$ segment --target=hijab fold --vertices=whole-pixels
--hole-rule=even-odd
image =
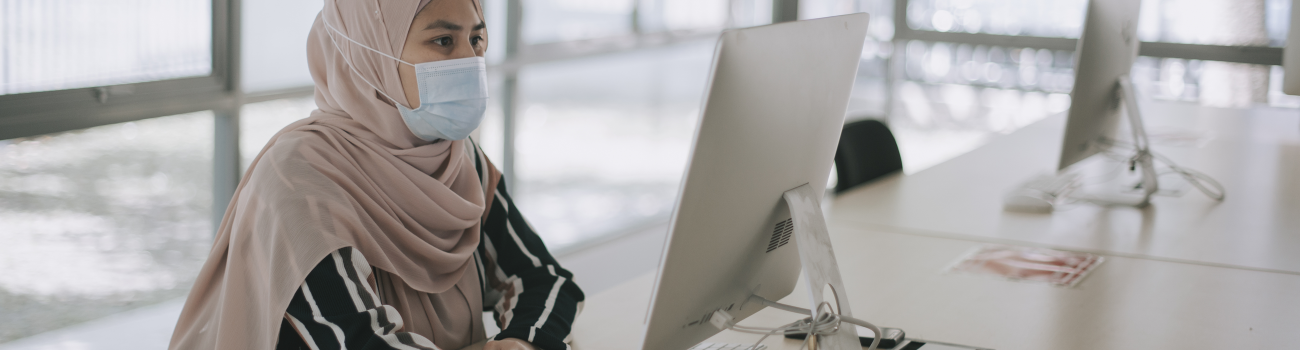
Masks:
[[[287,305],[309,272],[332,251],[351,246],[388,280],[401,281],[383,288],[393,295],[439,294],[478,279],[464,278],[480,239],[480,227],[500,174],[481,157],[489,185],[483,186],[467,141],[423,142],[407,129],[395,107],[375,97],[377,88],[396,99],[404,99],[395,61],[330,35],[321,21],[325,21],[354,40],[398,58],[416,11],[428,2],[408,0],[327,0],[311,29],[307,47],[309,67],[314,80],[317,109],[309,117],[285,127],[271,139],[246,172],[221,223],[210,256],[202,268],[182,312],[171,341],[170,349],[273,349]],[[437,312],[416,312],[415,316],[429,318],[407,324],[449,324],[459,322],[439,322]],[[429,330],[409,330],[432,338]],[[462,286],[455,291],[458,295],[470,290]]]

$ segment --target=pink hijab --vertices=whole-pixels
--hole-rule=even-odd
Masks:
[[[481,309],[476,278],[465,277],[480,239],[480,224],[493,197],[492,191],[499,175],[484,158],[485,174],[477,173],[465,141],[425,142],[408,131],[395,107],[377,97],[378,93],[362,77],[393,98],[404,99],[395,61],[328,34],[322,20],[357,41],[398,58],[415,15],[429,0],[327,0],[312,28],[308,44],[308,61],[315,82],[317,111],[280,131],[264,148],[247,171],[223,219],[212,250],[191,291],[172,338],[170,349],[273,349],[288,302],[312,268],[333,251],[349,246],[360,252],[385,280],[393,280],[399,295],[422,295],[458,291],[476,316]],[[408,324],[437,324],[440,309],[417,310],[409,311],[399,306]],[[472,291],[453,287],[472,284]]]

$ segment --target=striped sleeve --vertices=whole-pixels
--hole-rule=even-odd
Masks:
[[[377,295],[366,281],[373,271],[362,255],[348,246],[332,253],[314,267],[292,299],[286,312],[277,349],[295,349],[325,350],[344,349],[381,350],[393,349],[410,350],[427,350],[438,349],[431,341],[417,334],[394,331],[402,328],[403,322],[395,309],[390,306],[381,304]]]
[[[581,311],[584,294],[574,281],[571,273],[560,266],[531,226],[519,212],[507,191],[505,181],[499,181],[488,213],[482,226],[483,237],[476,256],[483,285],[485,307],[493,304],[497,322],[502,331],[494,339],[515,338],[525,340],[542,350],[569,349],[570,332],[573,321]],[[481,174],[486,160],[479,151],[475,153],[476,164]]]

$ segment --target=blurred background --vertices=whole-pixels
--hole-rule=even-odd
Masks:
[[[308,29],[322,5],[322,0],[0,0],[0,349],[94,349],[93,337],[124,337],[104,327],[131,320],[156,331],[155,344],[165,344],[178,309],[208,251],[215,228],[243,171],[275,131],[315,110],[312,81],[306,69],[305,44]],[[1070,106],[1074,46],[1081,30],[1086,0],[483,0],[490,36],[491,107],[476,139],[505,173],[518,205],[558,256],[667,223],[691,145],[717,36],[724,29],[861,12],[873,15],[846,119],[883,118],[897,136],[907,174],[920,171]],[[1300,100],[1281,93],[1281,47],[1289,26],[1290,0],[1145,0],[1138,32],[1143,44],[1132,74],[1142,97],[1227,108],[1298,108]]]

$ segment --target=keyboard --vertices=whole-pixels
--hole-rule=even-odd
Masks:
[[[1067,193],[1074,188],[1078,186],[1078,176],[1074,174],[1062,174],[1058,175],[1052,174],[1044,174],[1033,177],[1021,186],[1023,188],[1040,192],[1051,197],[1059,197]]]
[[[701,343],[689,349],[692,350],[766,350],[768,346],[760,344],[757,348],[752,348],[752,344],[735,344],[713,343]]]

